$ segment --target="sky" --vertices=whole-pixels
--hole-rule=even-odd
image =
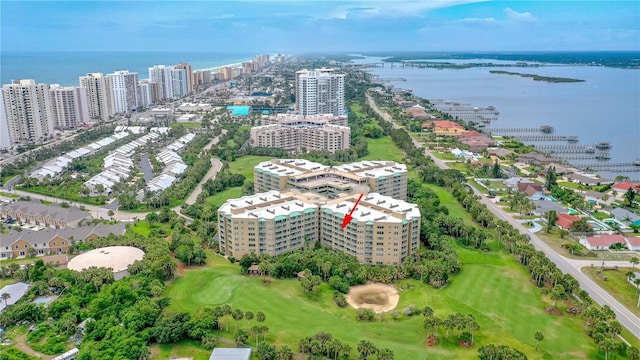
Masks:
[[[306,53],[312,52],[439,51],[523,51],[640,50],[640,1],[475,1],[453,0],[371,1],[266,0],[244,1],[21,1],[1,0],[0,5],[0,51],[95,51],[193,51]]]

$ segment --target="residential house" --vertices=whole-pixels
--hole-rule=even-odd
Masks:
[[[636,214],[630,211],[623,208],[615,208],[610,211],[610,214],[617,220],[628,224],[634,226],[640,226],[640,217]]]
[[[598,178],[594,176],[589,176],[582,174],[573,173],[571,174],[564,175],[564,178],[571,181],[576,182],[583,185],[592,186],[598,186],[612,183],[612,181],[607,179],[602,178]]]
[[[10,296],[6,301],[2,300],[0,302],[0,312],[2,312],[7,306],[15,304],[17,302],[28,292],[30,285],[22,282],[18,282],[18,283],[7,285],[0,289],[0,294],[8,293]]]
[[[579,221],[580,217],[575,216],[563,213],[557,215],[558,217],[556,224],[559,228],[566,230],[570,230],[574,222]]]
[[[541,216],[547,213],[552,210],[556,211],[557,214],[564,214],[568,213],[568,210],[557,203],[549,200],[532,200],[535,207],[533,211],[533,215]]]
[[[503,182],[508,188],[512,190],[517,189],[519,183],[525,184],[526,183],[532,183],[534,182],[529,179],[520,177],[513,177],[503,180]]]
[[[614,198],[609,196],[604,193],[599,192],[595,191],[587,191],[583,193],[585,200],[595,205],[604,206],[610,206],[615,200]]]
[[[248,360],[251,358],[251,354],[252,350],[251,347],[243,348],[225,348],[215,347],[209,359],[210,360]]]
[[[90,219],[91,215],[75,207],[63,208],[56,204],[46,205],[38,201],[15,201],[17,202],[7,203],[0,205],[0,218],[5,219],[11,219],[23,224],[29,224],[47,228],[59,229],[69,227],[77,227],[79,222],[84,219]]]
[[[125,223],[118,223],[112,225],[100,224],[90,227],[55,229],[50,228],[40,231],[24,230],[19,232],[13,231],[7,234],[0,235],[0,259],[16,258],[28,256],[30,247],[34,249],[36,256],[41,256],[53,254],[66,254],[72,241],[81,242],[86,242],[98,237],[108,236],[109,234],[122,235],[125,231]]]
[[[634,251],[640,251],[640,237],[626,237],[625,239],[627,246],[628,249]]]
[[[603,235],[588,236],[580,238],[579,243],[586,247],[587,249],[592,250],[607,250],[613,245],[619,243],[626,244],[626,239],[622,235],[614,234],[601,234]]]
[[[511,150],[502,148],[487,148],[489,156],[492,156],[497,157],[503,159],[514,154],[515,154],[515,152]]]
[[[554,163],[558,161],[558,159],[551,157],[546,156],[542,154],[531,152],[532,153],[523,154],[519,156],[516,160],[520,162],[532,165],[540,166],[541,165],[548,165]]]
[[[622,183],[616,183],[612,185],[611,189],[616,192],[616,196],[615,196],[617,200],[625,200],[624,196],[628,191],[630,189],[635,189],[633,190],[637,192],[635,193],[640,193],[640,183],[620,182]]]
[[[528,197],[532,200],[541,200],[545,199],[544,189],[541,184],[535,183],[518,183],[517,188],[518,192],[526,193]]]

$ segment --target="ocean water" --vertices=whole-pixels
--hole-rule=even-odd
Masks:
[[[456,101],[482,107],[493,105],[500,113],[498,120],[492,127],[538,127],[542,125],[552,125],[558,135],[574,135],[579,137],[579,144],[592,144],[602,141],[612,142],[610,163],[632,162],[640,158],[640,70],[592,66],[553,65],[533,68],[486,68],[480,67],[464,69],[425,69],[396,66],[392,69],[387,63],[384,68],[371,68],[370,72],[383,78],[407,80],[388,82],[396,87],[410,89],[418,96],[428,99],[440,99]],[[493,74],[489,70],[505,70],[513,72],[582,79],[587,81],[576,83],[547,83],[517,76]],[[605,178],[612,178],[618,175],[628,176],[632,179],[640,179],[640,166],[636,172],[600,172]],[[380,62],[380,58],[357,59],[358,63]],[[577,163],[598,163],[597,160],[571,161]]]
[[[0,51],[0,72],[2,84],[10,83],[14,79],[33,79],[40,83],[55,83],[67,86],[77,86],[79,77],[90,72],[97,72],[110,73],[116,70],[126,70],[139,73],[139,79],[148,79],[148,68],[156,64],[172,65],[181,62],[189,62],[194,70],[209,68],[250,60],[256,54],[250,53],[182,52],[112,52],[102,51],[80,52],[30,52]]]

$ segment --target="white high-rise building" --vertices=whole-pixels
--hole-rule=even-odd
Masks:
[[[6,112],[5,111],[3,90],[0,88],[0,149],[5,149],[11,147],[12,143],[9,135],[9,131]]]
[[[141,80],[138,84],[138,104],[143,107],[148,107],[153,104],[152,87],[148,80]]]
[[[189,77],[185,68],[178,68],[174,67],[171,71],[171,77],[172,93],[174,99],[181,98],[188,95],[189,93],[188,85],[190,81]]]
[[[46,84],[36,84],[34,80],[15,80],[10,84],[3,85],[3,99],[10,140],[12,144],[25,143],[30,143],[34,144],[41,143],[53,136],[54,131],[52,111],[49,92],[49,86]]]
[[[156,83],[161,84],[162,94],[159,94],[159,98],[163,100],[174,99],[173,91],[172,76],[171,71],[174,67],[162,65],[155,65],[149,69],[149,81],[152,83]]]
[[[137,91],[138,77],[138,73],[131,73],[127,70],[121,70],[105,75],[109,80],[113,94],[115,110],[116,113],[128,113],[134,110],[138,107],[138,96]]]
[[[87,88],[88,93],[89,113],[91,118],[96,121],[108,121],[115,113],[115,105],[114,105],[112,88],[110,82],[102,73],[87,73],[86,75],[79,78],[80,86]]]
[[[345,74],[336,74],[333,69],[317,69],[312,71],[304,70],[296,72],[296,103],[299,114],[304,115],[329,114],[340,115],[344,114],[344,86]]]
[[[178,64],[174,66],[174,68],[179,69],[184,69],[186,73],[186,80],[187,94],[193,93],[194,89],[193,74],[193,70],[191,65],[183,62]]]
[[[53,120],[54,128],[67,130],[70,129],[75,129],[79,126],[89,122],[90,120],[87,88],[81,87],[63,87],[57,84],[52,84],[49,91],[51,100]]]

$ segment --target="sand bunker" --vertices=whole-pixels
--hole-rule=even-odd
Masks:
[[[349,305],[356,309],[363,308],[371,309],[376,313],[386,312],[394,309],[397,305],[399,301],[399,295],[396,289],[389,285],[375,283],[364,285],[351,287],[349,292],[346,296],[346,300]]]

